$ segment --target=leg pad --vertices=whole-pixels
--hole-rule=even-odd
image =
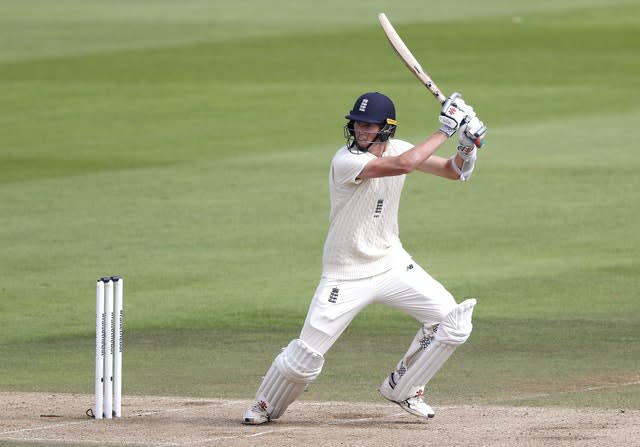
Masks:
[[[393,389],[392,395],[393,400],[400,401],[421,393],[425,386],[445,363],[458,346],[466,341],[470,335],[472,328],[471,320],[473,309],[476,303],[476,299],[469,299],[460,304],[452,310],[438,326],[431,341],[420,345],[414,341],[418,350],[407,357],[410,361],[403,359],[400,363],[401,367],[391,375],[389,383]]]
[[[272,420],[281,416],[289,405],[299,397],[309,383],[316,379],[321,372],[324,361],[324,357],[300,339],[292,340],[276,358],[265,376],[257,394],[257,399],[260,404],[267,412]]]

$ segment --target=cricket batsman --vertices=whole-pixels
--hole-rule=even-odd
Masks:
[[[280,418],[288,407],[321,372],[325,355],[358,313],[371,304],[382,304],[406,313],[416,319],[419,327],[406,353],[378,387],[381,395],[413,415],[423,418],[432,418],[435,412],[424,400],[425,387],[456,349],[468,339],[472,330],[472,313],[477,300],[469,298],[458,305],[449,291],[421,267],[404,248],[399,237],[398,214],[401,194],[407,174],[419,172],[453,180],[467,181],[474,171],[478,150],[487,129],[459,93],[454,93],[443,103],[439,117],[440,127],[417,145],[394,138],[397,126],[395,107],[391,99],[377,91],[360,95],[346,118],[345,132],[346,144],[338,150],[332,160],[329,173],[330,211],[328,232],[323,251],[323,270],[299,337],[293,340],[277,355],[257,391],[255,403],[242,416],[243,424],[261,424]],[[449,158],[435,155],[436,151],[457,132],[457,151]]]

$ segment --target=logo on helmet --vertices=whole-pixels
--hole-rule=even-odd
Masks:
[[[368,104],[368,99],[366,98],[364,98],[361,103],[359,107],[359,111],[361,112],[365,112]]]

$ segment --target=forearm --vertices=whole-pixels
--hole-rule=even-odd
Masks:
[[[460,155],[459,153],[456,153],[455,156],[450,159],[452,165],[454,162],[458,168],[458,169],[462,169],[462,168],[464,164],[464,160]],[[451,165],[450,167],[454,173],[455,175],[455,171],[453,171],[453,167]]]
[[[422,164],[418,169],[419,171],[448,179],[455,180],[459,180],[459,174],[454,170],[453,165],[455,162],[454,158],[445,158],[437,155],[433,155]],[[462,161],[460,161],[459,167],[462,167]]]
[[[400,155],[398,158],[401,164],[405,165],[407,172],[410,172],[421,168],[424,164],[448,139],[448,136],[438,130],[431,135],[408,151]]]
[[[421,167],[447,139],[447,136],[439,132],[435,132],[423,141],[401,155],[388,157],[380,156],[368,162],[358,176],[358,178],[372,178],[407,174],[421,168]]]

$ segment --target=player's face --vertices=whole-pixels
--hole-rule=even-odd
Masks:
[[[377,137],[377,133],[381,130],[381,126],[379,124],[375,124],[358,121],[357,120],[354,124],[355,137],[358,145],[361,147],[366,147],[373,142]]]

